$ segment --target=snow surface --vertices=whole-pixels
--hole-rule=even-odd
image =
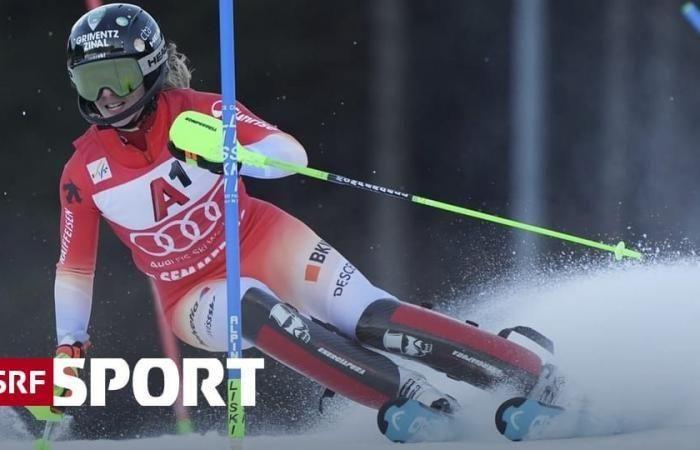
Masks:
[[[556,363],[566,373],[576,392],[584,392],[596,425],[586,430],[588,437],[519,443],[508,442],[494,430],[493,413],[500,399],[435,373],[428,374],[432,382],[458,397],[463,406],[460,416],[465,436],[460,442],[405,445],[412,448],[451,450],[482,450],[514,448],[546,450],[613,449],[617,450],[700,449],[700,443],[700,299],[700,265],[696,260],[662,264],[630,265],[581,274],[553,275],[521,281],[484,294],[477,307],[464,306],[452,312],[457,317],[475,319],[483,328],[496,331],[506,326],[521,325],[532,326],[555,341],[557,355]],[[397,448],[377,432],[374,411],[355,405],[349,407],[343,419],[302,435],[252,436],[245,439],[244,449],[283,448],[287,450]],[[122,441],[58,441],[52,447],[57,450],[112,449],[230,449],[229,440],[210,434],[185,437],[165,436],[159,438]],[[0,441],[1,450],[31,449],[31,441]],[[0,425],[0,436],[14,436]]]
[[[248,450],[269,450],[273,449],[296,450],[313,450],[320,449],[343,450],[378,449],[476,450],[657,450],[697,450],[700,439],[700,432],[697,427],[679,428],[649,431],[606,437],[568,439],[514,443],[502,439],[496,442],[470,441],[424,444],[393,444],[381,436],[377,436],[373,428],[374,424],[369,421],[365,430],[359,430],[351,436],[333,432],[292,436],[259,436],[245,438],[243,449]],[[58,450],[176,450],[185,449],[214,450],[231,448],[230,440],[217,436],[200,436],[186,437],[165,436],[158,438],[122,441],[65,441],[55,442],[51,448]],[[1,442],[2,450],[31,450],[31,442],[15,442]]]

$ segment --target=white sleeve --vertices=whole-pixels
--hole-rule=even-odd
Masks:
[[[306,152],[302,145],[288,134],[276,133],[267,136],[259,141],[245,146],[248,150],[253,152],[265,155],[265,156],[299,166],[307,166],[308,160]],[[267,167],[259,167],[249,166],[244,164],[241,169],[240,174],[244,176],[248,176],[256,178],[271,179],[285,177],[292,173],[275,168]]]
[[[78,342],[86,343],[89,339],[87,331],[91,313],[93,283],[94,275],[88,275],[57,271],[54,290],[57,338],[58,345],[71,344]]]

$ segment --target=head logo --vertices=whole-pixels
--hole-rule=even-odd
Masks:
[[[161,39],[157,48],[141,57],[138,61],[140,67],[143,75],[147,75],[157,69],[164,62],[167,55],[167,48],[165,45],[165,41]],[[142,40],[144,48],[147,50],[146,42]],[[137,41],[142,38],[139,37],[134,40]],[[138,43],[139,47],[142,44]]]
[[[87,21],[90,28],[93,32],[102,19],[105,13],[105,8],[99,8],[87,15]]]
[[[155,65],[157,67],[163,59],[163,58],[167,53],[167,49],[163,44],[153,57],[147,58],[146,62],[147,62],[149,70],[150,71],[154,69],[150,69]],[[149,72],[145,72],[143,73],[147,73]]]
[[[111,170],[106,158],[103,157],[87,165],[87,169],[94,184],[104,181],[111,178],[112,176]]]

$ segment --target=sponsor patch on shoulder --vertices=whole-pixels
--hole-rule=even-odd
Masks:
[[[220,100],[216,100],[211,106],[211,115],[214,117],[219,119],[222,118],[223,113],[222,112],[222,101]]]
[[[108,163],[106,158],[104,157],[88,164],[87,169],[94,184],[110,179],[112,176],[111,170]]]

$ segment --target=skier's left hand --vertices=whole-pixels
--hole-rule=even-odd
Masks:
[[[177,147],[173,141],[169,141],[168,146],[167,146],[172,156],[181,161],[196,165],[196,166],[207,170],[216,174],[223,174],[223,161],[213,161],[208,159],[197,152]]]

